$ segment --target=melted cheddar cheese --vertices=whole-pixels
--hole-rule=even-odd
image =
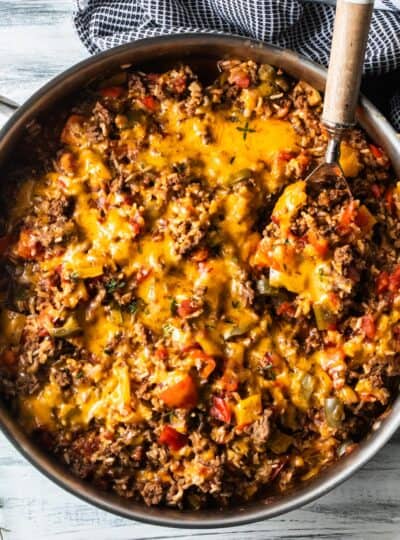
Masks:
[[[242,498],[251,498],[261,486],[277,480],[285,487],[288,478],[310,478],[335,459],[340,444],[352,436],[358,409],[367,403],[385,407],[390,397],[381,373],[373,380],[370,357],[383,366],[394,344],[400,311],[393,290],[400,279],[395,268],[385,269],[378,284],[391,308],[375,316],[366,305],[378,305],[373,291],[357,313],[348,314],[362,269],[348,269],[353,249],[359,257],[368,251],[379,217],[372,216],[368,201],[345,200],[335,206],[331,222],[325,217],[335,194],[316,203],[309,196],[305,179],[327,140],[318,123],[321,106],[321,94],[304,82],[294,83],[270,66],[235,62],[227,69],[223,61],[219,80],[204,90],[186,67],[163,74],[123,74],[124,84],[99,87],[94,101],[69,116],[61,134],[61,147],[51,167],[26,179],[18,188],[10,214],[6,238],[0,238],[0,252],[13,272],[11,286],[0,295],[0,374],[21,423],[28,432],[51,435],[55,452],[69,463],[88,464],[93,477],[104,482],[104,455],[116,479],[115,490],[133,485],[143,496],[176,493],[176,482],[193,490],[196,505],[199,485],[214,494],[231,488],[223,482],[236,469],[246,480],[238,489]],[[361,178],[368,160],[351,138],[342,144],[341,167],[348,178]],[[386,203],[393,206],[399,198],[396,187]],[[368,279],[372,282],[380,274],[375,267]]]

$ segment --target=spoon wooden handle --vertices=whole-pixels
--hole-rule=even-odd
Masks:
[[[358,98],[365,52],[374,0],[338,0],[337,4],[329,67],[326,87],[322,121],[329,129],[345,129],[355,123],[355,114]]]

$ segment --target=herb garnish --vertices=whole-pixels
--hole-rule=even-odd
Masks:
[[[243,132],[243,140],[246,140],[247,138],[248,133],[253,133],[257,131],[254,129],[249,128],[249,123],[247,120],[245,124],[243,127],[236,127],[237,130],[241,132]]]
[[[118,281],[117,279],[113,278],[105,284],[105,287],[107,291],[109,294],[113,294],[117,289],[121,289],[122,288],[127,284],[123,281]]]
[[[128,304],[127,307],[127,311],[131,314],[135,314],[139,308],[139,302],[138,300],[134,300]]]

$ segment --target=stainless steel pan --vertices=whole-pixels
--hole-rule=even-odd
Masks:
[[[140,67],[155,63],[165,65],[180,61],[199,65],[205,76],[216,60],[225,57],[236,57],[269,63],[281,67],[293,77],[305,80],[323,91],[326,73],[323,68],[290,51],[276,48],[242,38],[219,35],[188,34],[147,39],[113,49],[79,63],[48,83],[19,108],[0,132],[0,180],[2,169],[9,160],[17,163],[18,154],[14,151],[18,142],[24,137],[27,125],[64,104],[72,94],[76,93],[91,81],[114,71],[122,65],[130,64]],[[0,403],[0,427],[11,442],[35,467],[63,488],[84,500],[106,510],[124,517],[159,525],[189,528],[211,528],[237,525],[261,520],[282,514],[310,502],[324,494],[345,480],[368,461],[390,438],[400,426],[400,396],[384,419],[377,423],[373,431],[354,453],[343,459],[312,481],[283,496],[272,497],[227,510],[214,510],[181,512],[169,509],[148,508],[141,504],[124,500],[110,493],[103,492],[74,477],[71,473],[38,448],[21,430],[15,421]],[[400,178],[400,138],[385,119],[367,99],[361,98],[358,114],[358,121],[374,140],[387,151]]]

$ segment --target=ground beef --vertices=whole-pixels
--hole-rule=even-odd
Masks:
[[[206,86],[188,66],[181,65],[163,73],[123,71],[91,88],[71,109],[63,129],[35,128],[48,150],[36,152],[38,161],[33,170],[12,171],[12,185],[3,193],[5,215],[1,217],[0,264],[7,278],[0,280],[0,390],[23,429],[78,477],[129,500],[181,509],[223,508],[292,489],[334,463],[344,453],[352,452],[397,397],[399,377],[400,191],[387,157],[359,128],[344,135],[342,166],[352,193],[327,178],[322,188],[304,179],[323,159],[328,137],[321,125],[322,96],[316,89],[270,66],[232,59],[219,62],[217,79]]]

